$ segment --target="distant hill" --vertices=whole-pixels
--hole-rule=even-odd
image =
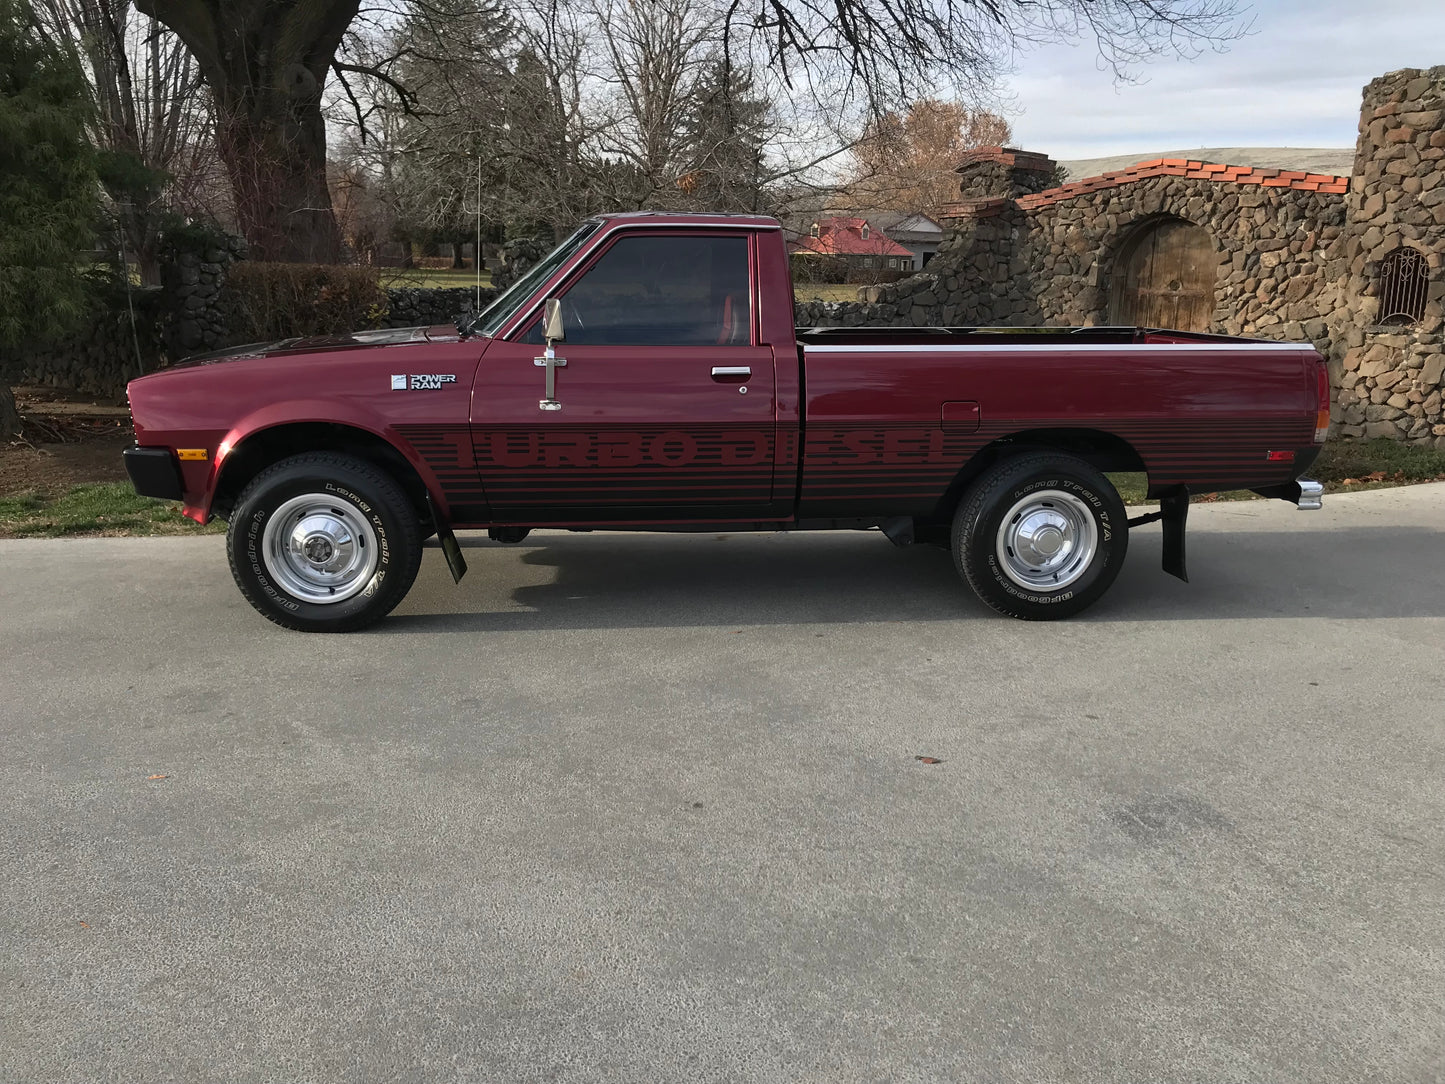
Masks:
[[[1163,158],[1179,158],[1256,168],[1275,168],[1335,175],[1349,175],[1353,170],[1355,148],[1288,148],[1250,147],[1246,148],[1204,148],[1145,153],[1060,162],[1069,172],[1070,180],[1079,180],[1125,169],[1140,162]]]

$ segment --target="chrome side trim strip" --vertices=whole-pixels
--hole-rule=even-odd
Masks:
[[[879,354],[920,353],[935,354],[990,353],[1002,350],[1017,349],[1040,353],[1114,353],[1145,350],[1198,353],[1314,350],[1309,344],[1279,343],[1223,343],[1219,344],[1137,343],[1105,344],[1031,344],[1025,335],[1012,342],[1007,340],[1011,337],[1000,336],[998,342],[987,344],[922,343],[905,345],[818,345],[802,342],[805,353],[870,353]]]

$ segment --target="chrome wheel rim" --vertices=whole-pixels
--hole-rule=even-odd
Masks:
[[[380,556],[375,529],[356,508],[325,494],[315,493],[295,497],[282,504],[268,520],[261,541],[268,568],[279,587],[298,599],[317,604],[333,604],[347,600],[363,590],[374,577]]]
[[[1093,514],[1084,501],[1072,494],[1056,490],[1044,490],[1032,493],[1015,503],[1002,519],[997,536],[997,557],[1002,570],[1016,585],[1031,590],[1057,590],[1071,585],[1087,571],[1098,549],[1098,530]]]

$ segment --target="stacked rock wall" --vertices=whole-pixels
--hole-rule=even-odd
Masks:
[[[1355,172],[1348,201],[1348,226],[1335,269],[1335,288],[1352,303],[1331,322],[1331,334],[1339,348],[1331,365],[1337,393],[1334,416],[1337,433],[1348,436],[1391,437],[1445,448],[1445,413],[1442,408],[1445,343],[1441,330],[1445,312],[1445,65],[1427,70],[1403,70],[1376,79],[1366,87],[1359,126]],[[1427,272],[1423,313],[1418,321],[1380,323],[1381,267],[1386,258],[1403,246],[1422,254]]]
[[[222,239],[202,249],[170,250],[161,266],[161,294],[163,310],[159,332],[169,358],[178,358],[217,349],[229,343],[227,307],[222,296],[226,272],[231,263],[245,255],[245,245],[239,237]]]
[[[474,288],[434,288],[390,287],[387,291],[388,313],[383,323],[387,327],[410,327],[452,323],[458,315],[475,309],[478,291]],[[484,287],[480,292],[482,308],[495,298],[497,291]]]
[[[0,359],[0,377],[11,383],[67,388],[102,397],[121,395],[126,382],[161,365],[165,356],[160,331],[165,314],[161,288],[135,289],[128,299],[120,293],[89,317],[80,332],[65,341],[42,349],[18,352]]]

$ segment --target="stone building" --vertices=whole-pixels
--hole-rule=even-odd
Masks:
[[[1337,435],[1386,436],[1445,447],[1441,368],[1445,368],[1445,268],[1445,66],[1387,74],[1365,87],[1354,168],[1348,177],[1177,159],[1146,161],[1126,170],[1050,188],[1054,164],[1046,155],[1001,148],[975,150],[959,167],[961,200],[946,211],[949,235],[924,273],[887,286],[864,288],[859,303],[800,305],[800,323],[993,326],[1133,324],[1312,342],[1330,361]]]

